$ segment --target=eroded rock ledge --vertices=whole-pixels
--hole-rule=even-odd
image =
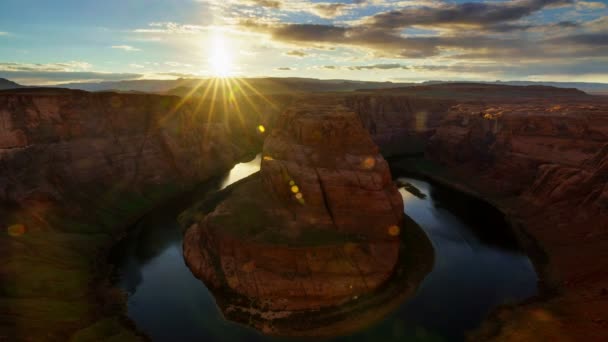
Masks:
[[[265,141],[261,173],[235,186],[228,198],[202,220],[195,220],[186,233],[184,243],[184,254],[186,262],[194,274],[205,282],[219,298],[218,302],[225,315],[236,320],[244,316],[258,328],[270,334],[287,335],[304,335],[344,333],[341,329],[324,330],[323,326],[314,326],[309,316],[304,324],[283,324],[279,322],[307,313],[323,310],[331,312],[345,305],[351,305],[383,286],[392,278],[400,257],[400,235],[404,221],[402,199],[391,179],[389,168],[355,114],[342,106],[300,104],[290,108],[280,116],[276,128]],[[415,278],[418,282],[431,266],[423,261]],[[426,240],[425,254],[428,261],[430,246]],[[414,222],[408,221],[410,231]]]

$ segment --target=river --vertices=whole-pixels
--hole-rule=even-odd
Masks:
[[[485,203],[462,194],[425,181],[401,175],[393,176],[402,185],[399,190],[404,200],[404,212],[420,225],[433,245],[435,256],[433,269],[424,279],[414,295],[381,321],[353,335],[334,339],[347,341],[462,340],[466,331],[476,328],[491,310],[501,304],[518,302],[537,294],[537,277],[529,258],[520,250],[501,213]],[[216,305],[214,298],[201,281],[195,278],[182,259],[182,236],[176,217],[191,203],[175,203],[159,210],[155,210],[142,218],[127,237],[112,251],[112,261],[116,268],[115,285],[128,293],[128,315],[136,324],[138,329],[156,341],[254,341],[281,340],[262,335],[251,328],[225,320]],[[222,180],[209,185],[209,191],[220,189],[259,170],[260,156],[249,162],[238,164]]]

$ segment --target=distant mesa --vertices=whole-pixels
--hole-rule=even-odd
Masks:
[[[587,96],[588,94],[581,90],[574,88],[568,88],[536,84],[528,85],[515,85],[488,83],[480,83],[458,82],[434,83],[433,82],[403,87],[388,88],[380,90],[359,90],[362,91],[367,91],[398,94],[402,95],[406,94],[418,97],[447,98],[462,99],[479,99],[498,98],[503,99],[516,98],[520,100],[523,98],[549,98],[559,96],[576,97]]]
[[[419,91],[437,86],[462,91],[466,87],[483,87],[484,92],[493,85],[495,90],[500,89],[513,89],[509,87],[517,87],[522,94],[538,92],[542,88],[572,89],[576,89],[591,94],[608,94],[608,84],[602,83],[578,82],[549,82],[517,81],[476,82],[458,81],[446,81],[436,80],[419,83],[405,82],[382,82],[334,79],[326,80],[310,78],[292,77],[252,77],[248,78],[238,78],[242,82],[230,81],[234,85],[241,84],[240,89],[246,93],[258,92],[266,94],[341,92],[382,90],[391,91],[409,89],[414,86]],[[83,90],[93,92],[106,91],[135,93],[151,93],[175,95],[181,96],[191,93],[192,89],[204,89],[214,82],[214,78],[180,78],[171,80],[134,79],[130,80],[95,82],[79,82],[58,84],[51,87]],[[0,90],[25,87],[9,80],[0,78]]]
[[[19,88],[23,88],[25,87],[19,84],[3,78],[0,78],[0,90],[15,89]]]
[[[287,336],[332,336],[353,332],[382,317],[414,291],[417,285],[432,267],[433,252],[429,242],[413,221],[403,216],[403,201],[392,180],[388,166],[355,113],[340,105],[299,103],[292,106],[281,115],[275,128],[265,140],[261,172],[233,186],[226,198],[210,213],[191,212],[193,219],[184,239],[184,257],[192,272],[212,290],[224,315],[229,319],[250,324],[267,334]],[[420,260],[404,269],[404,260]],[[403,253],[424,255],[413,259]]]

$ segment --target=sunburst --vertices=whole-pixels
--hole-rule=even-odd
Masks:
[[[223,78],[232,76],[234,72],[233,58],[233,54],[228,43],[227,38],[222,31],[218,30],[213,32],[209,46],[210,48],[208,60],[209,70],[213,76]]]

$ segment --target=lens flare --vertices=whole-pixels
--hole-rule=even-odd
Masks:
[[[26,231],[26,227],[22,224],[15,224],[8,227],[7,230],[8,235],[12,236],[13,237],[18,237],[24,235]]]
[[[374,168],[376,164],[376,161],[374,157],[369,156],[365,158],[364,158],[362,162],[361,163],[361,168],[365,169],[366,170],[370,170]]]

